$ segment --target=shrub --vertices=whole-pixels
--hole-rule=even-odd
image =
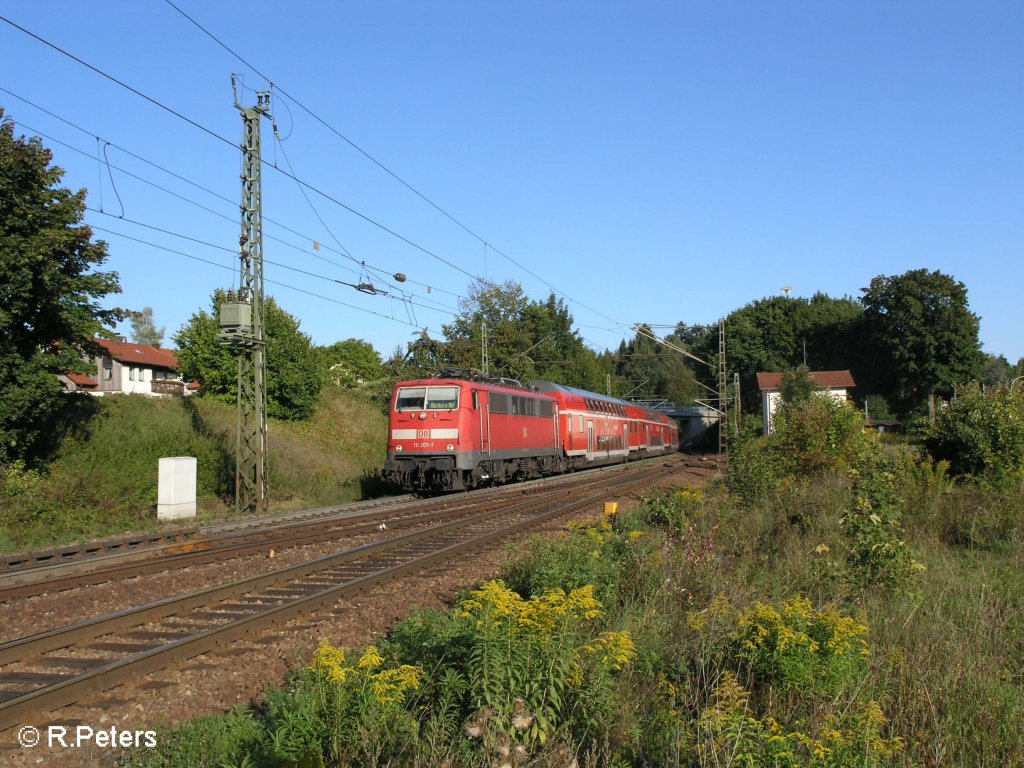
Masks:
[[[840,522],[844,532],[850,541],[850,550],[847,558],[855,583],[861,586],[877,585],[890,589],[906,587],[912,576],[924,568],[913,557],[905,538],[901,512],[902,502],[896,489],[897,468],[892,461],[884,457],[880,457],[860,470],[853,470],[854,484],[851,504]]]
[[[876,443],[878,437],[864,433],[862,415],[849,403],[836,401],[828,396],[813,396],[783,403],[775,414],[772,433],[765,438],[740,439],[731,454],[726,476],[728,488],[748,506],[767,500],[792,478],[807,478],[821,473],[839,471],[856,466],[868,457]]]
[[[323,641],[308,667],[296,674],[289,692],[275,691],[268,695],[265,727],[268,735],[268,751],[276,758],[300,764],[345,764],[378,765],[400,752],[416,733],[416,720],[406,709],[407,702],[420,688],[423,670],[411,665],[388,663],[374,646],[370,646],[353,664],[343,650]]]
[[[875,439],[863,431],[863,415],[848,402],[838,402],[831,397],[822,395],[794,403],[784,403],[780,408],[773,423],[773,430],[768,439],[769,446],[789,472],[799,476],[806,476],[825,471],[840,470],[857,465],[870,451]]]
[[[925,433],[925,444],[929,452],[936,460],[949,462],[953,474],[978,477],[995,486],[1005,488],[1024,484],[1024,389],[992,388],[983,391],[979,385],[973,383],[960,391],[948,408],[941,412],[935,422]]]
[[[708,706],[702,712],[698,722],[697,762],[701,765],[734,765],[749,768],[842,768],[876,768],[903,765],[904,742],[900,737],[886,738],[881,734],[887,720],[878,702],[870,701],[843,722],[830,717],[816,736],[797,730],[790,730],[770,715],[759,718],[752,713],[749,704],[750,695],[731,673],[725,673]]]
[[[768,499],[777,491],[782,483],[785,472],[779,457],[769,445],[767,438],[757,438],[742,442],[735,446],[730,455],[726,475],[726,483],[730,491],[746,505],[751,506]]]
[[[590,585],[567,592],[556,588],[526,601],[500,580],[486,583],[461,600],[458,615],[474,628],[471,651],[466,669],[470,694],[477,713],[466,731],[471,738],[482,738],[488,748],[519,746],[528,752],[548,742],[560,728],[569,728],[584,740],[596,738],[614,703],[613,673],[631,663],[636,649],[628,632],[605,631],[595,636],[590,625],[605,614]]]
[[[609,544],[617,537],[607,520],[600,523],[577,527],[567,539],[558,541],[536,538],[531,541],[528,553],[505,568],[502,575],[505,581],[511,588],[524,597],[539,596],[551,589],[570,591],[588,585],[593,587],[596,598],[604,604],[614,604],[619,599],[619,566],[610,555]]]

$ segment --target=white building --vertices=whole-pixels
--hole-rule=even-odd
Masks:
[[[773,418],[781,402],[780,386],[784,373],[758,372],[757,377],[758,386],[761,391],[764,421],[763,434],[770,435]],[[841,402],[847,400],[847,391],[856,386],[849,369],[840,371],[810,371],[809,376],[816,386],[820,388],[822,394]]]
[[[111,394],[142,394],[152,396],[175,395],[180,396],[192,393],[177,374],[178,361],[173,351],[150,346],[95,338],[96,343],[103,348],[103,353],[92,361],[96,367],[95,377],[87,375],[70,373],[59,378],[67,391],[84,392],[99,396]]]

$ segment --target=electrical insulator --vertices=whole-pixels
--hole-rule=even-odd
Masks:
[[[406,281],[408,277],[402,273],[396,273],[392,276],[397,282],[401,283]]]

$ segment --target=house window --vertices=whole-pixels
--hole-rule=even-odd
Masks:
[[[104,367],[104,380],[112,380],[112,367]]]
[[[129,381],[134,381],[135,379],[135,369],[130,367],[128,370],[128,377]]]

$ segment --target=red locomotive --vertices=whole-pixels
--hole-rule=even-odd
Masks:
[[[678,427],[667,415],[612,397],[544,381],[531,381],[524,385],[509,379],[481,377],[470,371],[443,371],[437,378],[400,382],[395,386],[390,405],[388,454],[384,474],[385,480],[409,490],[458,490],[540,476],[649,456],[678,450]]]

